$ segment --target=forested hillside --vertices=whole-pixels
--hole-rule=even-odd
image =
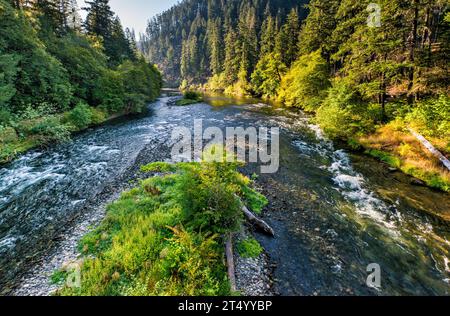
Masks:
[[[147,34],[141,41],[141,48],[146,56],[159,64],[169,82],[181,85],[182,90],[188,87],[242,96],[251,95],[279,101],[290,107],[297,107],[316,114],[316,120],[330,137],[346,140],[355,148],[363,147],[371,154],[439,188],[449,189],[450,174],[433,158],[421,150],[421,145],[411,138],[408,130],[413,128],[431,139],[435,146],[445,153],[450,153],[450,103],[449,94],[450,18],[448,0],[386,0],[374,1],[334,0],[286,1],[216,0],[192,1],[186,0],[149,22]]]
[[[149,23],[146,34],[140,39],[141,48],[146,56],[157,63],[163,71],[169,83],[181,83],[180,76],[189,83],[205,82],[209,77],[225,72],[229,77],[228,82],[234,81],[241,63],[245,63],[246,69],[250,72],[255,66],[257,61],[265,51],[273,49],[271,41],[277,41],[277,50],[281,52],[287,60],[292,61],[294,47],[297,43],[299,20],[306,16],[306,10],[302,7],[306,0],[225,0],[221,1],[213,0],[186,0],[154,18]],[[276,39],[275,29],[278,30],[286,21],[290,12],[290,24],[283,29]],[[261,36],[266,39],[261,40]]]
[[[42,146],[67,139],[71,133],[102,122],[114,115],[141,111],[146,102],[158,97],[161,85],[161,78],[157,69],[143,59],[137,51],[134,33],[128,29],[124,30],[118,17],[111,11],[107,0],[94,0],[86,3],[87,18],[85,22],[81,20],[78,7],[75,0],[18,0],[12,1],[0,0],[0,162],[8,161],[19,153],[37,145]]]

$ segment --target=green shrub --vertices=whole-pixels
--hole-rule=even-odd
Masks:
[[[14,158],[16,157],[17,153],[14,146],[10,144],[4,144],[0,143],[0,163],[4,163],[10,161]]]
[[[87,128],[92,122],[92,112],[89,106],[84,103],[80,102],[76,107],[69,112],[68,117],[68,123],[69,123],[74,126],[79,130],[81,130]]]
[[[179,106],[185,106],[198,103],[202,101],[202,96],[200,93],[193,91],[186,91],[183,95],[183,99],[177,100],[176,105]]]
[[[225,232],[238,230],[242,222],[241,202],[236,198],[236,194],[240,194],[241,189],[239,176],[235,170],[238,164],[234,163],[219,163],[213,162],[208,163],[189,165],[184,168],[179,184],[181,189],[180,202],[184,210],[184,215],[188,221],[188,227],[196,227],[202,230],[207,228],[209,232],[221,234]]]
[[[68,274],[68,272],[63,270],[57,270],[51,275],[50,280],[51,284],[57,285],[61,285],[66,281]]]
[[[10,127],[1,127],[0,125],[0,143],[8,143],[13,142],[18,140],[18,137],[16,132],[14,128]]]
[[[7,109],[1,108],[0,109],[0,126],[4,126],[9,125],[12,119],[12,114]]]
[[[213,76],[209,78],[208,82],[205,85],[205,89],[212,92],[219,92],[224,90],[226,86],[226,80],[224,72]],[[184,91],[182,90],[180,86],[180,90]],[[184,90],[188,89],[186,87]]]
[[[186,91],[189,87],[189,82],[185,79],[183,79],[179,87],[180,90],[182,91]]]
[[[92,124],[94,125],[98,125],[105,122],[107,119],[108,118],[107,113],[106,113],[100,109],[96,108],[91,108],[92,120]]]
[[[257,240],[251,237],[251,238],[246,239],[241,241],[237,244],[237,250],[240,256],[244,258],[256,258],[261,255],[263,251],[262,247]]]
[[[299,107],[308,111],[316,111],[320,106],[322,101],[327,95],[327,90],[330,86],[328,66],[326,62],[322,57],[320,51],[316,51],[316,52],[300,57],[293,65],[286,75],[283,77],[278,98],[282,102],[291,107]]]
[[[432,98],[419,102],[413,110],[413,111],[406,116],[406,120],[409,122],[423,134],[426,136],[431,136],[445,138],[450,138],[450,96],[442,95],[437,98]]]
[[[246,204],[254,213],[259,214],[261,213],[264,208],[264,207],[268,205],[268,201],[266,197],[255,190],[247,186],[246,185],[243,189],[244,200]]]
[[[202,98],[201,94],[195,91],[188,91],[183,94],[183,95],[185,99],[194,100],[200,100]]]
[[[328,90],[328,94],[316,114],[316,120],[328,136],[332,138],[337,138],[346,139],[354,136],[362,132],[367,132],[373,130],[376,117],[375,110],[371,111],[372,107],[363,102],[352,87],[343,80],[339,79],[334,82],[332,87]]]
[[[61,124],[58,118],[54,117],[48,117],[40,121],[30,129],[30,133],[36,137],[40,145],[45,147],[55,143],[62,142],[66,141],[70,139],[70,132],[67,126]]]

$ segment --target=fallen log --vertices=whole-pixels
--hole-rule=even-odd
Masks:
[[[248,210],[248,209],[245,205],[241,208],[247,220],[258,229],[266,234],[271,236],[274,237],[275,233],[273,229],[264,221],[256,217],[252,212]]]
[[[232,235],[230,232],[227,237],[226,243],[225,247],[226,249],[227,271],[228,276],[230,283],[232,293],[237,291],[235,272],[235,268],[233,250],[233,244]]]
[[[444,166],[449,170],[450,170],[450,161],[439,151],[424,137],[418,133],[411,129],[409,129],[409,130],[413,136],[414,135],[417,140],[432,154],[441,161]]]

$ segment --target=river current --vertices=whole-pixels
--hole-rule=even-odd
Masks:
[[[384,165],[366,156],[351,153],[327,140],[317,126],[311,124],[309,118],[300,111],[291,111],[256,100],[237,100],[217,96],[206,98],[205,103],[184,107],[170,106],[173,97],[163,97],[149,106],[149,111],[138,117],[121,119],[77,135],[71,142],[56,146],[46,151],[34,150],[0,169],[0,294],[28,294],[22,289],[31,286],[44,288],[34,293],[46,294],[49,267],[61,244],[77,244],[74,235],[90,228],[79,223],[97,224],[103,213],[95,211],[118,194],[121,182],[134,180],[124,175],[138,164],[169,158],[172,130],[178,126],[193,128],[194,119],[203,119],[204,126],[229,127],[280,127],[280,167],[277,173],[260,175],[257,182],[271,202],[263,216],[276,230],[276,238],[257,237],[265,248],[274,268],[273,273],[275,291],[281,295],[450,295],[450,224],[442,218],[450,213],[450,196],[446,194],[410,184],[410,178],[400,173],[391,171]],[[366,280],[372,271],[367,268],[374,264],[380,268],[380,288],[369,287]],[[243,171],[250,174],[259,170],[256,165],[249,165]],[[95,215],[96,220],[90,223],[88,218]]]

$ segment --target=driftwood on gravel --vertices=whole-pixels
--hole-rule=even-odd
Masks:
[[[232,233],[229,233],[226,237],[225,247],[225,251],[227,264],[227,272],[230,283],[231,289],[234,293],[237,291],[234,259],[233,242]],[[247,220],[254,226],[259,230],[270,236],[274,237],[275,235],[274,230],[264,221],[258,218],[243,204],[242,210]]]
[[[232,235],[233,234],[229,233],[226,240],[226,252],[227,268],[228,277],[229,279],[232,292],[236,292],[237,290],[235,272],[235,268],[233,250],[233,244]]]
[[[411,129],[409,129],[409,130],[422,145],[432,154],[441,161],[444,166],[449,170],[450,170],[450,161],[439,151],[424,137],[418,133]]]
[[[273,229],[264,221],[258,218],[251,212],[250,212],[246,206],[242,206],[242,210],[247,220],[258,229],[266,234],[271,236],[274,237],[275,233]]]

